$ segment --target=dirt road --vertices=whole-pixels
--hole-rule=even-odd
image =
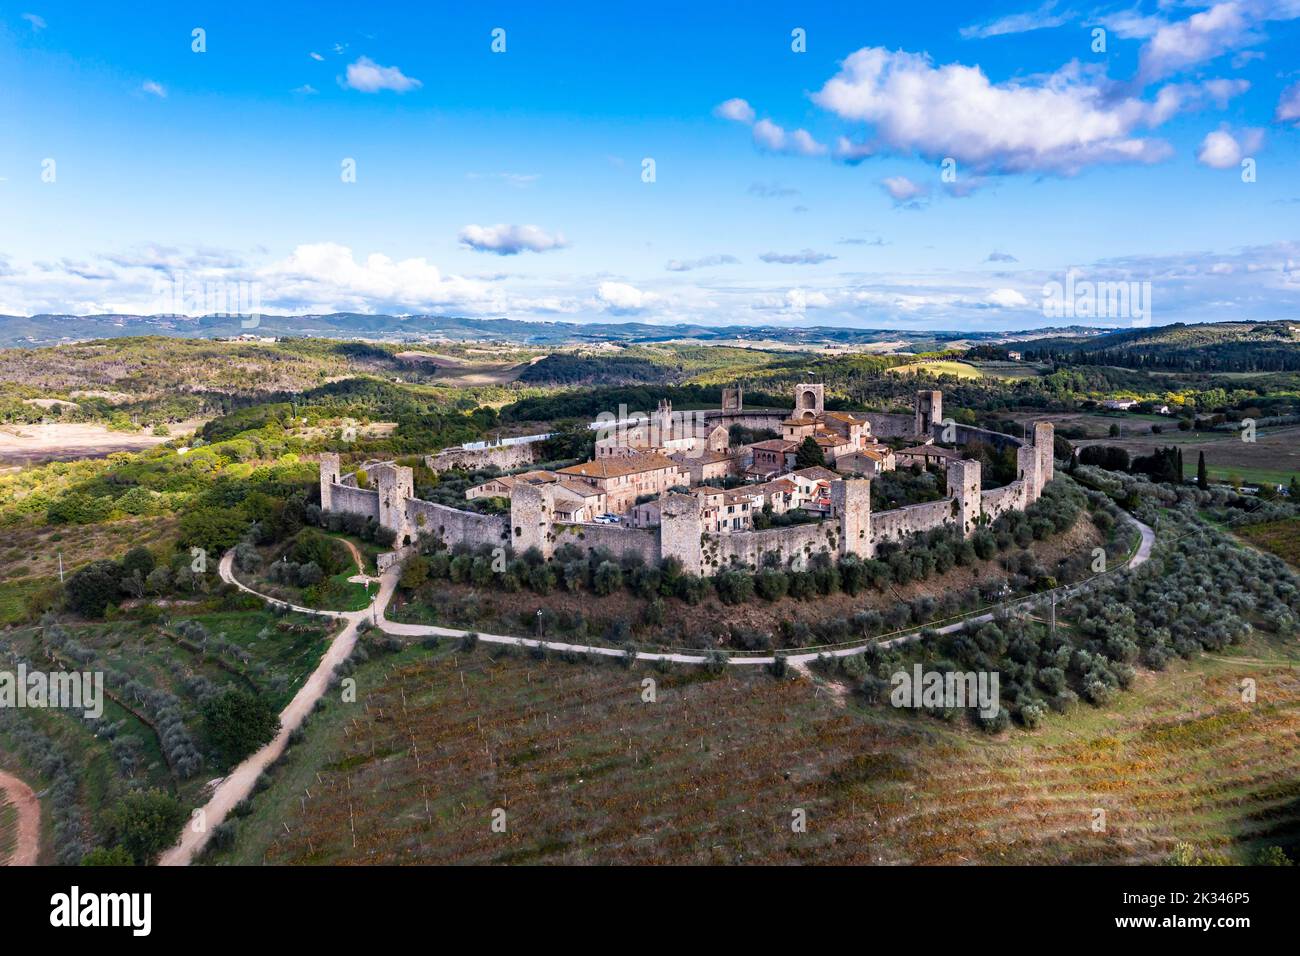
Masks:
[[[335,636],[316,669],[281,713],[281,729],[273,740],[241,763],[222,779],[203,808],[201,817],[186,824],[179,842],[160,857],[159,865],[188,865],[206,844],[213,829],[224,821],[233,807],[251,794],[258,778],[285,751],[289,736],[301,724],[327,690],[335,668],[349,656],[356,642],[358,624],[370,616],[370,609],[353,612],[324,612],[288,604],[258,595],[264,600],[302,612],[346,622],[346,626]],[[220,560],[219,571],[222,579],[249,593],[256,593],[234,578],[232,567],[234,552],[229,552]],[[396,584],[398,573],[395,569],[383,578],[376,600],[386,604]]]
[[[19,778],[0,770],[0,788],[6,799],[17,811],[17,836],[14,849],[7,860],[0,858],[0,865],[36,866],[39,851],[40,829],[40,815],[39,802],[30,787]]]

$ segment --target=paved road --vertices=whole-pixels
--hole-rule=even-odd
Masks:
[[[17,814],[17,830],[14,848],[7,860],[0,859],[0,865],[23,866],[36,865],[39,852],[40,828],[40,808],[36,795],[26,783],[10,774],[0,770],[0,789],[9,803],[15,807]]]
[[[233,552],[228,552],[219,563],[221,579],[275,606],[345,622],[345,628],[336,635],[319,665],[281,715],[281,730],[274,740],[236,767],[228,776],[220,781],[203,810],[205,827],[198,832],[188,823],[179,843],[161,856],[159,865],[186,865],[202,850],[213,828],[222,823],[233,807],[251,794],[257,779],[284,751],[290,733],[300,725],[326,691],[335,667],[349,656],[356,641],[358,623],[369,618],[387,633],[412,637],[431,636],[462,638],[470,631],[389,621],[383,616],[400,577],[400,565],[393,566],[380,577],[380,590],[368,609],[351,612],[324,611],[298,606],[258,593],[233,577]],[[541,645],[552,652],[572,652],[622,658],[622,649],[476,632],[480,642],[529,648]],[[1125,568],[1136,567],[1149,559],[1154,539],[1153,529],[1131,518],[1142,534],[1138,550],[1127,564],[1070,588],[1057,589],[1058,599],[1091,590],[1102,579]],[[843,657],[864,653],[874,643],[869,643],[785,656],[789,664],[808,664],[822,656]],[[705,654],[636,651],[636,660],[699,664],[710,662]],[[761,666],[773,663],[774,656],[729,656],[726,663],[737,666]],[[940,633],[953,632],[968,623],[983,623],[994,619],[991,611],[934,629]],[[893,647],[920,639],[922,628],[876,643],[883,647]],[[1038,605],[1051,596],[1037,595],[1005,605],[1009,607]]]

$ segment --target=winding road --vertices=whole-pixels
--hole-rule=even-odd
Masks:
[[[233,807],[252,793],[258,777],[285,751],[289,735],[301,724],[327,690],[335,668],[351,655],[361,621],[370,620],[388,634],[416,637],[431,636],[461,638],[472,632],[484,643],[525,647],[542,647],[555,652],[572,652],[622,658],[626,652],[619,648],[577,644],[388,621],[383,615],[400,578],[401,564],[396,564],[379,576],[380,588],[369,608],[350,612],[324,611],[290,604],[253,590],[234,577],[232,550],[222,557],[218,569],[222,580],[277,607],[345,622],[344,628],[335,636],[320,663],[281,714],[281,730],[272,741],[240,764],[218,783],[198,819],[204,824],[198,830],[196,819],[187,824],[179,842],[160,857],[159,865],[188,865],[204,847],[213,829],[223,822]],[[1154,529],[1127,515],[1142,535],[1137,549],[1127,562],[1080,583],[999,605],[999,609],[1036,606],[1050,601],[1053,595],[1059,600],[1083,593],[1120,571],[1137,567],[1149,560],[1155,540]],[[808,665],[823,655],[845,657],[860,654],[872,646],[892,647],[918,640],[926,629],[948,634],[970,623],[984,623],[994,619],[995,611],[988,611],[936,628],[917,627],[890,639],[784,656],[791,665]],[[700,665],[711,662],[704,654],[635,651],[635,659]],[[736,666],[762,666],[772,664],[776,656],[732,656],[727,656],[727,663]]]

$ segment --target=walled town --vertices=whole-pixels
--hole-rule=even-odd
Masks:
[[[912,416],[886,415],[867,417],[825,410],[823,384],[798,384],[790,411],[744,408],[741,388],[726,389],[720,409],[677,413],[663,400],[653,415],[600,422],[593,459],[553,471],[533,470],[494,478],[466,491],[467,498],[496,497],[509,499],[509,516],[457,509],[414,497],[412,469],[389,462],[366,462],[367,487],[360,487],[356,473],[341,475],[338,454],[321,455],[320,482],[322,510],[374,517],[404,547],[431,536],[447,546],[507,546],[519,553],[534,548],[548,559],[565,542],[586,551],[601,547],[616,555],[635,554],[651,564],[673,557],[691,574],[709,575],[728,568],[801,567],[816,553],[873,557],[878,545],[942,526],[957,527],[967,536],[1008,510],[1022,510],[1038,499],[1054,472],[1052,423],[1036,423],[1029,441],[943,419],[941,391],[918,391]],[[872,513],[870,480],[901,465],[939,466],[947,476],[945,498]],[[1000,487],[985,489],[979,461],[962,457],[960,447],[973,441],[1016,450],[1016,480]],[[498,463],[500,447],[448,451],[425,459],[431,469]],[[778,527],[756,528],[757,515],[782,515],[795,510],[814,520]],[[776,432],[780,437],[733,446],[731,427]],[[528,464],[528,444],[507,445],[513,465]],[[823,465],[798,466],[803,448],[815,448]],[[915,443],[897,450],[883,440],[902,438]],[[400,560],[400,549],[386,560]]]

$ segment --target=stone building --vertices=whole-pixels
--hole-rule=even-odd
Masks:
[[[588,485],[604,494],[609,513],[622,514],[632,507],[638,497],[646,495],[659,495],[676,486],[686,486],[690,480],[688,474],[678,463],[654,453],[623,457],[599,459],[559,469],[559,474],[569,479]]]

